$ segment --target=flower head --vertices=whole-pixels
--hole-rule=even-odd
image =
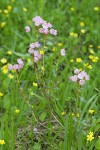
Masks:
[[[87,141],[92,141],[94,139],[94,135],[93,132],[90,131],[88,135],[87,136]]]
[[[0,145],[4,145],[5,143],[5,141],[4,140],[0,140]]]
[[[26,32],[30,32],[30,27],[28,26],[26,26],[25,29]]]
[[[60,53],[63,57],[64,56],[66,55],[65,50],[66,49],[61,49]]]

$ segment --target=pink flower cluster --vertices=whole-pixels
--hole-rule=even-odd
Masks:
[[[57,34],[57,30],[55,30],[52,28],[52,24],[47,22],[40,17],[41,16],[37,16],[31,20],[35,23],[35,26],[39,27],[37,26],[42,26],[39,28],[39,32],[46,35],[49,33],[56,36]]]
[[[8,67],[9,70],[13,70],[20,71],[20,69],[22,69],[24,65],[23,61],[21,60],[23,59],[17,59],[18,64],[13,64],[15,65],[10,64]]]
[[[66,54],[65,49],[61,49],[60,54],[63,56],[67,55]]]
[[[42,56],[39,51],[33,49],[35,48],[39,48],[40,46],[39,42],[34,42],[36,43],[32,43],[31,42],[30,47],[28,51],[31,55],[32,53],[34,57],[34,61],[35,63],[39,61],[42,57]]]
[[[89,75],[84,71],[80,71],[79,69],[75,69],[74,72],[74,76],[72,76],[69,78],[71,81],[76,82],[80,85],[81,85],[81,86],[85,84],[85,81],[90,79]]]

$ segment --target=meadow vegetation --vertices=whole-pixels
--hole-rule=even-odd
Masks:
[[[0,150],[100,150],[100,1],[98,0],[42,0],[1,0],[0,3],[0,75]]]

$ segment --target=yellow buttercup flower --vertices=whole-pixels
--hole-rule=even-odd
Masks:
[[[85,29],[81,29],[81,33],[85,34],[84,33],[86,32]]]
[[[10,74],[7,76],[11,79],[15,78],[14,77],[14,75]]]
[[[10,5],[7,6],[8,12],[11,12],[12,8],[12,6]]]
[[[89,45],[90,48],[94,47],[92,46],[94,45]]]
[[[90,65],[87,66],[88,69],[92,69],[92,66]]]
[[[12,52],[10,51],[7,52],[8,55],[12,55]]]
[[[92,58],[92,62],[96,63],[97,61],[98,63],[98,60],[94,58],[93,60]]]
[[[65,112],[60,113],[63,115],[64,115],[67,113]]]
[[[8,14],[10,12],[6,9],[5,9],[2,11],[6,14]]]
[[[58,49],[55,47],[53,47],[53,51],[56,51]]]
[[[100,46],[97,46],[98,49],[100,49]]]
[[[93,114],[94,112],[94,110],[92,109],[88,111],[90,112],[88,113]]]
[[[7,62],[7,59],[3,58],[1,59],[1,63],[3,63],[3,64]]]
[[[77,62],[82,62],[82,59],[81,58],[77,58],[76,61]]]
[[[94,54],[94,53],[93,49],[91,49],[89,50],[90,54]]]
[[[0,91],[0,97],[4,96],[3,95],[2,91],[1,93]]]
[[[71,58],[70,62],[74,62],[73,58],[72,60]]]
[[[85,26],[85,23],[84,22],[80,22],[80,26],[83,27]]]
[[[17,109],[16,108],[15,113],[19,113],[21,111]]]
[[[0,140],[0,145],[4,145],[5,143],[5,141],[4,140]]]
[[[42,50],[40,50],[40,54],[43,55],[44,55],[44,51]]]
[[[37,83],[33,82],[33,86],[37,87],[39,85]]]
[[[27,8],[24,7],[23,10],[25,12],[29,11],[27,9]]]
[[[78,34],[73,32],[70,32],[69,35],[73,37],[78,37]]]
[[[76,115],[79,119],[80,115],[78,112]]]
[[[94,135],[93,132],[90,131],[88,135],[87,136],[87,141],[92,141],[94,139]]]
[[[3,73],[6,74],[8,73],[8,65],[5,65],[1,68]]]
[[[1,22],[0,27],[3,28],[6,24],[6,22]]]
[[[62,43],[60,43],[56,44],[60,47],[62,46]]]
[[[43,65],[41,68],[42,71],[45,71],[45,69]]]
[[[95,8],[94,6],[94,11],[99,11],[99,7],[97,5]]]
[[[93,55],[89,55],[89,59],[93,60],[92,59],[95,57]]]
[[[84,63],[84,65],[86,68],[89,64],[90,63]]]

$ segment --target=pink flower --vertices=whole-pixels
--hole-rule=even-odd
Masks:
[[[44,20],[39,16],[37,16],[31,20],[35,23],[35,26],[38,26],[42,24]]]
[[[17,59],[18,64],[16,64],[12,65],[12,64],[8,66],[8,69],[11,70],[17,70],[18,71],[23,68],[24,64],[22,60],[23,59]]]
[[[8,67],[8,70],[13,70],[13,65],[11,63]]]
[[[77,75],[73,75],[75,76],[72,76],[69,78],[71,81],[76,82],[78,78],[77,79]]]
[[[40,46],[39,42],[34,42],[36,43],[31,43],[30,46],[30,48],[34,48],[32,49],[36,48],[40,47]]]
[[[74,72],[74,74],[79,74],[80,70],[79,69],[75,69]]]
[[[28,26],[26,26],[25,29],[26,32],[30,32],[30,27]]]
[[[38,52],[40,51],[34,51],[34,61],[35,63],[39,61],[42,57],[42,55]]]
[[[65,50],[66,49],[61,49],[60,53],[63,57],[64,56],[66,55]]]
[[[79,82],[79,86],[80,84],[81,86],[85,84],[85,80],[80,80]]]
[[[41,33],[45,34],[45,35],[49,33],[49,30],[48,29],[40,28],[39,31]]]
[[[90,80],[90,79],[89,75],[85,75],[85,80]]]
[[[30,48],[29,48],[28,52],[31,54],[34,54],[34,49]]]
[[[56,37],[57,33],[57,30],[51,29],[50,30],[50,34],[55,35]]]

